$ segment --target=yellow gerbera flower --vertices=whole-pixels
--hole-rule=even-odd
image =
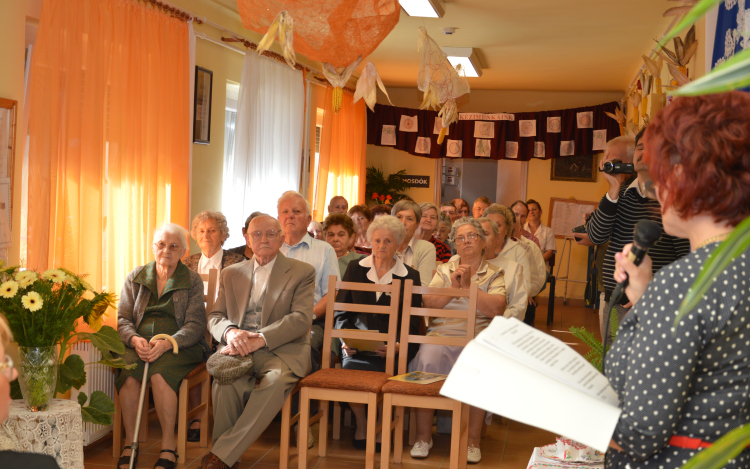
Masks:
[[[61,283],[67,280],[67,275],[63,271],[56,269],[52,269],[45,271],[42,275],[44,278],[50,280],[55,283]]]
[[[23,307],[32,312],[38,311],[43,305],[43,301],[40,295],[36,292],[32,291],[22,297],[21,300]]]
[[[15,278],[21,288],[27,287],[34,283],[38,278],[35,272],[31,271],[22,271],[16,274]]]
[[[17,282],[11,280],[3,283],[0,287],[0,295],[1,297],[9,299],[14,297],[18,291],[19,285]]]

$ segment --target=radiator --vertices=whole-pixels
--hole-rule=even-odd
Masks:
[[[84,392],[89,398],[94,391],[102,391],[114,400],[114,373],[112,368],[102,364],[93,364],[101,359],[101,352],[89,342],[78,342],[71,347],[71,353],[79,355],[87,365],[86,368],[86,382],[79,391],[74,388],[71,389],[71,400],[77,401],[79,392]],[[87,422],[83,422],[83,444],[86,446],[102,438],[112,431],[112,425],[107,426],[94,424]]]

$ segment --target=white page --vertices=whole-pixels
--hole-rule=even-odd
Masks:
[[[585,393],[602,400],[614,406],[619,406],[618,395],[611,387],[607,378],[582,356],[569,346],[553,336],[532,327],[517,319],[496,316],[488,327],[477,336],[476,340],[516,359],[526,365],[551,376]]]
[[[607,449],[621,412],[619,408],[575,389],[548,375],[530,367],[474,339],[467,345],[446,380],[440,393],[445,396],[517,421],[553,432],[575,440],[603,452]]]

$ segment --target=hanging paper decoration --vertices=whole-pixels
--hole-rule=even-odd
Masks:
[[[477,139],[475,146],[475,156],[482,157],[491,157],[491,140],[485,139]]]
[[[257,0],[237,0],[238,10],[244,27],[264,35],[279,11],[284,10],[294,19],[294,44],[296,51],[311,60],[329,64],[335,68],[348,66],[360,56],[365,57],[372,53],[399,21],[400,8],[397,0]]]
[[[561,121],[561,117],[547,117],[547,133],[560,133],[562,128]]]
[[[409,132],[418,132],[418,116],[410,116],[402,115],[401,117],[399,129],[400,131]]]
[[[339,67],[337,68],[327,63],[323,63],[323,72],[326,78],[334,88],[333,93],[333,107],[334,113],[338,113],[341,107],[343,99],[343,89],[354,71],[362,59],[360,55],[353,63],[346,67]]]
[[[519,123],[519,137],[536,137],[536,120],[520,120]]]
[[[455,99],[471,91],[465,77],[459,75],[459,71],[451,65],[441,48],[428,34],[424,27],[419,27],[419,33],[418,50],[422,52],[422,56],[418,80],[418,89],[424,92],[424,99],[419,109],[426,109],[430,107],[436,110],[441,103],[443,108],[438,112],[442,120],[441,130],[437,143],[441,145],[450,124],[458,121],[457,107]]]
[[[602,129],[600,130],[593,130],[593,136],[592,151],[602,151],[606,150],[607,142],[607,129]]]
[[[391,145],[396,146],[396,125],[383,125],[381,135],[381,145]]]
[[[418,137],[416,142],[415,153],[426,154],[430,154],[431,148],[431,139],[427,137]]]
[[[507,141],[506,144],[506,148],[505,157],[514,159],[518,157],[518,142]]]
[[[593,112],[588,111],[586,112],[581,112],[577,113],[577,126],[579,129],[584,128],[593,128]]]
[[[267,32],[257,46],[257,53],[261,54],[270,48],[278,32],[278,39],[282,50],[282,54],[285,60],[290,67],[294,68],[296,64],[296,57],[293,45],[293,20],[287,11],[281,11],[276,17],[269,27]]]
[[[474,137],[488,139],[494,138],[494,122],[475,121],[474,133]]]
[[[545,158],[546,154],[545,156],[546,151],[545,144],[544,142],[535,142],[533,152],[533,157],[540,158]]]
[[[376,100],[377,85],[385,95],[391,105],[392,103],[381,79],[379,76],[374,64],[368,62],[358,80],[355,91],[353,100],[353,104],[362,98],[371,111],[374,111]]]

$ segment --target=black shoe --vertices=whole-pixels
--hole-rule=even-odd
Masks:
[[[176,451],[165,449],[160,449],[160,453],[166,452],[171,453],[175,456],[175,461],[171,461],[167,459],[163,458],[159,458],[155,463],[154,468],[159,467],[166,469],[174,469],[177,464],[177,460],[179,457]]]
[[[127,455],[129,456],[121,456],[118,461],[117,463],[117,467],[118,469],[124,466],[127,468],[129,466],[131,455]],[[136,467],[137,462],[138,458],[138,451],[136,451],[135,454],[133,467]],[[126,446],[122,448],[121,454],[126,449],[131,449],[132,454],[132,450],[131,446]]]
[[[200,442],[200,428],[195,429],[191,428],[193,424],[200,421],[199,419],[195,419],[188,422],[187,439],[188,442]]]
[[[359,439],[353,438],[352,443],[354,448],[360,450],[366,450],[367,439]]]

